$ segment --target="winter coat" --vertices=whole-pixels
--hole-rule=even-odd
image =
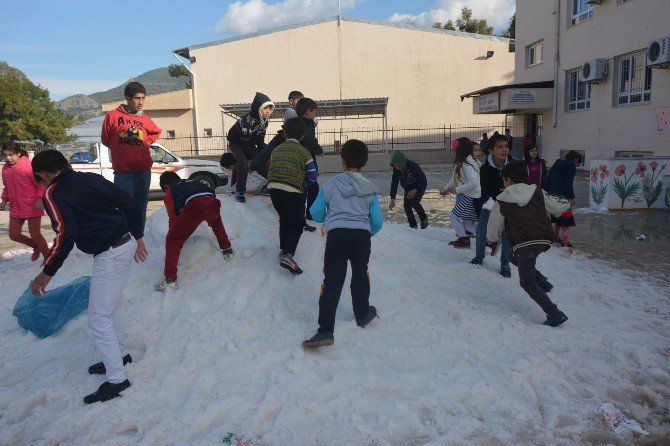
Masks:
[[[162,131],[145,113],[130,114],[122,104],[116,109],[107,113],[103,123],[101,135],[101,142],[110,149],[111,155],[112,168],[117,172],[138,172],[150,169],[153,164],[150,152],[150,147],[159,137]]]
[[[427,180],[424,173],[418,164],[406,158],[402,152],[395,152],[391,160],[391,167],[395,164],[400,164],[405,169],[402,171],[393,168],[393,172],[390,193],[392,199],[396,198],[398,183],[402,186],[405,191],[409,191],[415,189],[420,193],[425,192],[427,185]]]
[[[239,119],[229,130],[227,136],[227,140],[232,143],[238,144],[243,150],[247,157],[251,159],[259,151],[263,149],[265,145],[264,140],[269,120],[262,117],[261,110],[267,106],[274,108],[274,104],[269,97],[262,93],[257,92],[251,104],[250,111]]]
[[[547,168],[546,161],[540,158],[536,158],[536,160],[534,163],[530,163],[526,160],[524,160],[524,165],[526,169],[528,177],[527,184],[534,184],[542,188],[546,182],[547,172]],[[530,182],[530,164],[539,164],[540,172],[539,184],[533,183]]]
[[[2,200],[9,203],[10,218],[25,218],[40,217],[44,215],[43,208],[37,209],[34,208],[35,203],[41,201],[45,192],[45,187],[39,184],[34,178],[30,160],[26,155],[19,158],[18,163],[12,167],[6,162],[2,170],[2,178],[4,186],[2,194]]]
[[[500,234],[504,230],[508,235],[513,251],[519,248],[532,245],[543,245],[549,247],[553,239],[553,235],[549,215],[558,216],[571,207],[568,201],[558,199],[547,194],[538,186],[519,183],[508,186],[499,194],[490,214],[487,229],[487,240],[494,242],[500,241]]]
[[[444,187],[445,190],[451,187],[455,187],[457,194],[463,194],[472,198],[480,198],[481,194],[480,176],[478,164],[470,154],[465,161],[460,167],[460,169],[456,168],[459,166],[454,165],[452,176],[448,183]]]
[[[206,196],[215,196],[214,191],[208,185],[196,180],[176,180],[169,185],[165,193],[164,202],[171,223],[174,218],[176,218],[191,200]]]
[[[502,167],[499,168],[494,164],[492,155],[488,155],[486,162],[480,167],[481,203],[485,203],[490,198],[495,199],[504,187],[501,173]],[[504,164],[506,164],[514,158],[508,157]]]
[[[359,172],[352,172],[346,171],[325,182],[315,201],[310,208],[310,212],[315,222],[323,222],[325,231],[342,228],[347,229],[357,229],[368,230],[375,235],[381,228],[383,223],[377,190],[373,183],[366,178]]]
[[[314,165],[314,161],[308,150],[295,139],[289,139],[276,147],[273,151],[271,157],[271,161],[268,178],[268,189],[278,189],[301,194],[304,193],[304,184],[309,180],[311,185],[316,181],[318,174]]]
[[[554,163],[547,176],[544,188],[550,195],[571,199],[575,198],[573,187],[573,183],[576,172],[576,166],[572,160],[559,159]]]

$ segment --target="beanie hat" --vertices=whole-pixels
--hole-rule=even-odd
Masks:
[[[393,154],[393,155],[390,163],[392,167],[395,163],[401,165],[401,167],[405,168],[407,160],[403,152],[402,151],[398,151]]]

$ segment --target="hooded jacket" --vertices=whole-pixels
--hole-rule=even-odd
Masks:
[[[17,164],[12,167],[6,162],[2,170],[2,178],[4,187],[2,193],[2,200],[9,203],[10,218],[24,218],[41,217],[44,213],[43,208],[35,209],[34,204],[42,200],[45,192],[45,187],[36,182],[34,178],[30,160],[28,156],[21,156]]]
[[[191,200],[207,196],[215,196],[214,192],[210,187],[199,181],[195,180],[176,180],[169,185],[165,193],[164,202],[169,218],[169,223],[172,224],[174,220],[181,212]]]
[[[390,195],[392,199],[396,198],[398,183],[402,186],[405,191],[409,191],[415,189],[420,193],[426,192],[427,184],[427,180],[424,173],[418,164],[406,158],[403,152],[394,152],[390,165],[399,164],[405,169],[402,172],[394,168],[391,185]]]
[[[503,167],[498,167],[494,164],[492,155],[488,155],[485,163],[480,167],[481,203],[485,203],[490,198],[496,199],[498,195],[504,187],[501,172]],[[514,158],[508,156],[505,164],[514,159]]]
[[[153,163],[149,148],[159,137],[162,131],[147,115],[140,111],[135,114],[130,114],[122,104],[117,108],[107,113],[104,120],[101,133],[101,142],[110,149],[112,166],[115,172],[138,172],[150,169]]]
[[[553,234],[549,214],[557,217],[570,208],[569,201],[558,199],[547,194],[539,187],[518,182],[507,187],[499,194],[490,214],[487,229],[487,240],[494,242],[498,241],[503,230],[507,232],[513,251],[519,248],[532,245],[545,245],[548,249],[553,238]]]
[[[372,183],[359,172],[352,172],[346,171],[325,182],[309,211],[316,222],[323,222],[325,231],[336,229],[360,229],[369,231],[375,235],[381,228],[383,223],[377,190],[374,184]]]
[[[269,120],[264,118],[261,112],[264,107],[269,106],[274,110],[274,104],[267,95],[257,92],[251,104],[250,111],[239,119],[229,130],[227,136],[227,141],[240,145],[248,156],[254,149],[262,150],[265,145],[264,141],[265,135]]]
[[[478,165],[472,156],[468,155],[466,159],[458,170],[456,165],[454,165],[452,176],[448,183],[444,187],[445,190],[451,187],[455,187],[457,194],[463,194],[472,198],[480,198],[481,194],[480,175]]]
[[[554,164],[549,171],[544,187],[547,192],[551,195],[571,199],[575,198],[573,187],[573,183],[576,172],[576,166],[572,160],[559,159]]]

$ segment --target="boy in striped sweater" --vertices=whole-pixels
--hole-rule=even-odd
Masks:
[[[302,274],[301,270],[293,258],[303,230],[305,212],[304,185],[306,180],[316,181],[318,175],[312,155],[300,142],[305,133],[305,125],[300,118],[291,118],[286,121],[283,128],[287,140],[275,148],[272,153],[267,186],[269,190],[273,206],[279,215],[280,225],[279,231],[280,241],[280,251],[279,256],[280,266],[295,274]]]

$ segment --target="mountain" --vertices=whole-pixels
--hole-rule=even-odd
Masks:
[[[100,103],[88,96],[83,94],[79,94],[67,97],[62,100],[55,103],[56,108],[75,118],[75,121],[83,121],[102,114]]]

